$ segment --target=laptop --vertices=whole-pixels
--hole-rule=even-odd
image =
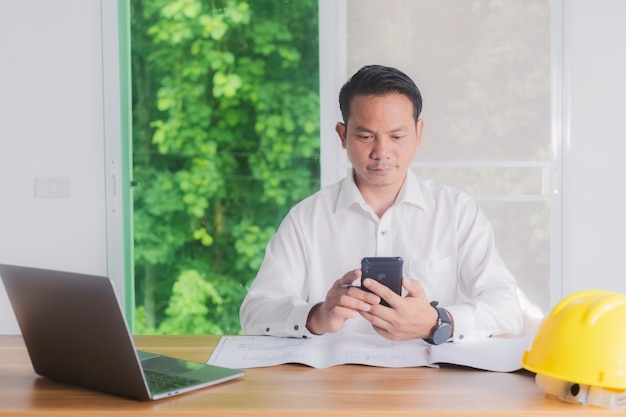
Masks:
[[[0,264],[0,274],[15,314],[34,369],[37,374],[56,380],[142,401],[155,400],[207,387],[243,376],[244,371],[214,366],[136,350],[116,297],[112,281],[106,277]]]

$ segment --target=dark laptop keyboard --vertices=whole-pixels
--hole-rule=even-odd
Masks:
[[[163,373],[144,369],[144,373],[151,391],[154,393],[158,393],[171,391],[199,383],[197,380]]]

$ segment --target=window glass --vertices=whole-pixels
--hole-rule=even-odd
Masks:
[[[267,242],[290,207],[319,188],[319,90],[318,17],[317,0],[131,0],[133,115],[133,147],[134,213],[135,333],[236,334],[240,332],[238,312],[241,301],[261,262]]]
[[[133,117],[134,199],[134,249],[136,292],[136,333],[238,333],[238,307],[262,259],[266,244],[290,206],[319,189],[319,76],[317,0],[202,1],[196,0],[131,0],[132,30]],[[529,298],[545,309],[549,306],[550,236],[550,1],[382,0],[347,0],[347,76],[366,64],[377,63],[400,67],[416,80],[424,96],[425,133],[413,167],[418,174],[456,185],[477,197],[494,225],[498,248]],[[338,168],[322,161],[324,171]]]
[[[408,73],[420,87],[424,100],[422,145],[416,154],[414,169],[419,175],[435,178],[463,189],[478,198],[495,228],[497,247],[531,300],[547,310],[550,300],[550,217],[551,115],[550,108],[551,6],[549,0],[472,1],[458,0],[347,0],[348,73],[352,73],[363,65],[375,63],[394,66]]]

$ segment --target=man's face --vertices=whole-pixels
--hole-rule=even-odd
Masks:
[[[416,124],[413,118],[413,106],[411,102],[406,96],[399,94],[389,94],[382,96],[368,96],[358,95],[353,98],[351,104],[351,113],[346,125],[342,123],[337,123],[336,130],[340,137],[342,144],[356,173],[355,180],[357,185],[362,192],[377,187],[391,187],[399,189],[403,183],[408,169],[413,161],[414,154],[421,141],[421,135],[423,124],[421,118]]]

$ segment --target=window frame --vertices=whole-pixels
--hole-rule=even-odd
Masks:
[[[130,0],[118,0],[114,2],[100,0],[102,13],[103,71],[105,122],[104,129],[105,133],[104,154],[106,171],[105,184],[107,192],[106,228],[107,232],[107,272],[117,286],[120,303],[124,308],[128,322],[132,329],[134,313],[134,287],[132,243],[132,191],[131,128],[130,7]],[[349,164],[336,136],[334,125],[341,117],[336,101],[337,92],[347,77],[347,0],[319,0],[320,86],[321,183],[323,187],[339,180],[346,174]],[[562,164],[563,144],[568,125],[565,116],[567,109],[564,100],[564,21],[564,0],[552,0],[551,32],[552,36],[551,71],[551,159],[549,165],[544,168],[547,174],[546,183],[549,188],[545,196],[551,203],[550,227],[551,239],[550,270],[550,299],[553,305],[562,298],[563,284],[562,248]]]

